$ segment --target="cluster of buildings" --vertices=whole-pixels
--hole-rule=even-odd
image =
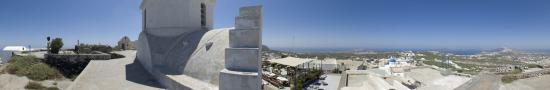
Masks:
[[[545,55],[531,55],[527,54],[529,55],[522,55],[516,56],[512,59],[515,61],[519,61],[530,64],[536,64],[546,66],[550,66],[550,57]]]
[[[346,90],[369,89],[377,90],[386,89],[395,89],[399,90],[404,89],[410,89],[410,86],[418,85],[419,83],[404,74],[411,69],[416,67],[416,63],[413,57],[422,54],[416,54],[411,51],[399,53],[400,57],[390,57],[383,59],[348,60],[339,60],[332,58],[326,58],[322,60],[306,58],[300,58],[290,57],[266,60],[265,62],[270,64],[262,66],[264,76],[271,77],[271,79],[267,79],[270,84],[279,84],[288,83],[292,77],[291,74],[294,68],[301,69],[315,69],[324,71],[324,75],[318,78],[326,78],[326,75],[332,75],[336,74],[338,77],[338,81],[334,82],[328,82],[328,85],[336,85],[339,89]],[[275,85],[284,88],[285,85]],[[273,66],[271,64],[277,64]],[[289,67],[295,67],[293,68],[287,68]],[[325,83],[324,81],[320,83]]]
[[[360,89],[377,90],[401,90],[414,89],[420,83],[414,83],[417,82],[406,75],[405,76],[405,72],[408,72],[411,68],[416,67],[412,58],[415,54],[411,52],[404,52],[399,54],[403,57],[391,57],[384,59],[377,59],[367,64],[372,65],[376,65],[372,67],[365,70],[348,70],[343,73],[340,86],[341,90],[356,90]]]

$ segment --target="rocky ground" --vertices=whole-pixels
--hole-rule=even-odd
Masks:
[[[28,83],[32,81],[32,80],[28,79],[27,77],[21,76],[11,75],[13,74],[2,73],[4,74],[0,74],[0,90],[25,90],[25,88],[24,88]],[[56,80],[51,80],[37,81],[33,81],[34,82],[39,82],[43,86],[50,87],[54,87],[54,86],[60,89],[64,89],[68,87],[72,82],[71,80],[67,79],[60,79]]]
[[[496,75],[484,72],[482,72],[482,73],[476,76],[466,83],[456,88],[455,90],[498,90],[501,82],[500,77]]]
[[[422,84],[422,86],[416,89],[419,90],[452,90],[457,87],[465,83],[471,79],[471,78],[461,76],[451,75],[445,76],[441,75],[439,71],[429,68],[423,68],[419,69],[414,69],[409,72],[406,72],[405,74],[410,77],[421,82]]]
[[[517,80],[511,83],[505,84],[501,84],[500,86],[500,90],[546,90],[550,89],[550,75],[542,75],[544,76],[529,78]]]

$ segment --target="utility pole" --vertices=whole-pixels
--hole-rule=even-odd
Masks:
[[[50,38],[51,40],[50,36],[47,36],[46,40],[47,38],[47,45],[46,50],[47,48],[47,53],[50,53]]]
[[[78,39],[77,41],[77,45],[75,47],[76,53],[79,54],[80,50],[80,43]]]

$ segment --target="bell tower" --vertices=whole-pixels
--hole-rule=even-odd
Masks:
[[[215,5],[215,0],[144,0],[140,7],[142,12],[143,26],[143,30],[152,30],[169,29],[173,29],[177,28],[181,30],[187,31],[204,30],[209,30],[213,28],[213,19],[212,21],[214,5]]]

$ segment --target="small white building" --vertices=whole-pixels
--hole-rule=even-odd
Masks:
[[[336,69],[338,66],[337,60],[335,59],[327,59],[323,60],[314,60],[313,63],[318,67],[316,68],[320,68],[324,71],[330,71]]]
[[[335,59],[327,59],[329,60],[325,60],[322,62],[322,66],[320,66],[324,69],[322,70],[333,70],[337,68],[338,66],[337,60]]]
[[[22,52],[31,51],[31,49],[27,47],[23,46],[7,46],[2,49],[1,57],[0,61],[1,60],[0,64],[2,64],[7,63],[7,62],[11,56],[12,56],[14,52]]]
[[[29,51],[31,51],[31,49],[27,47],[23,46],[7,46],[3,48],[3,51],[20,52]]]

